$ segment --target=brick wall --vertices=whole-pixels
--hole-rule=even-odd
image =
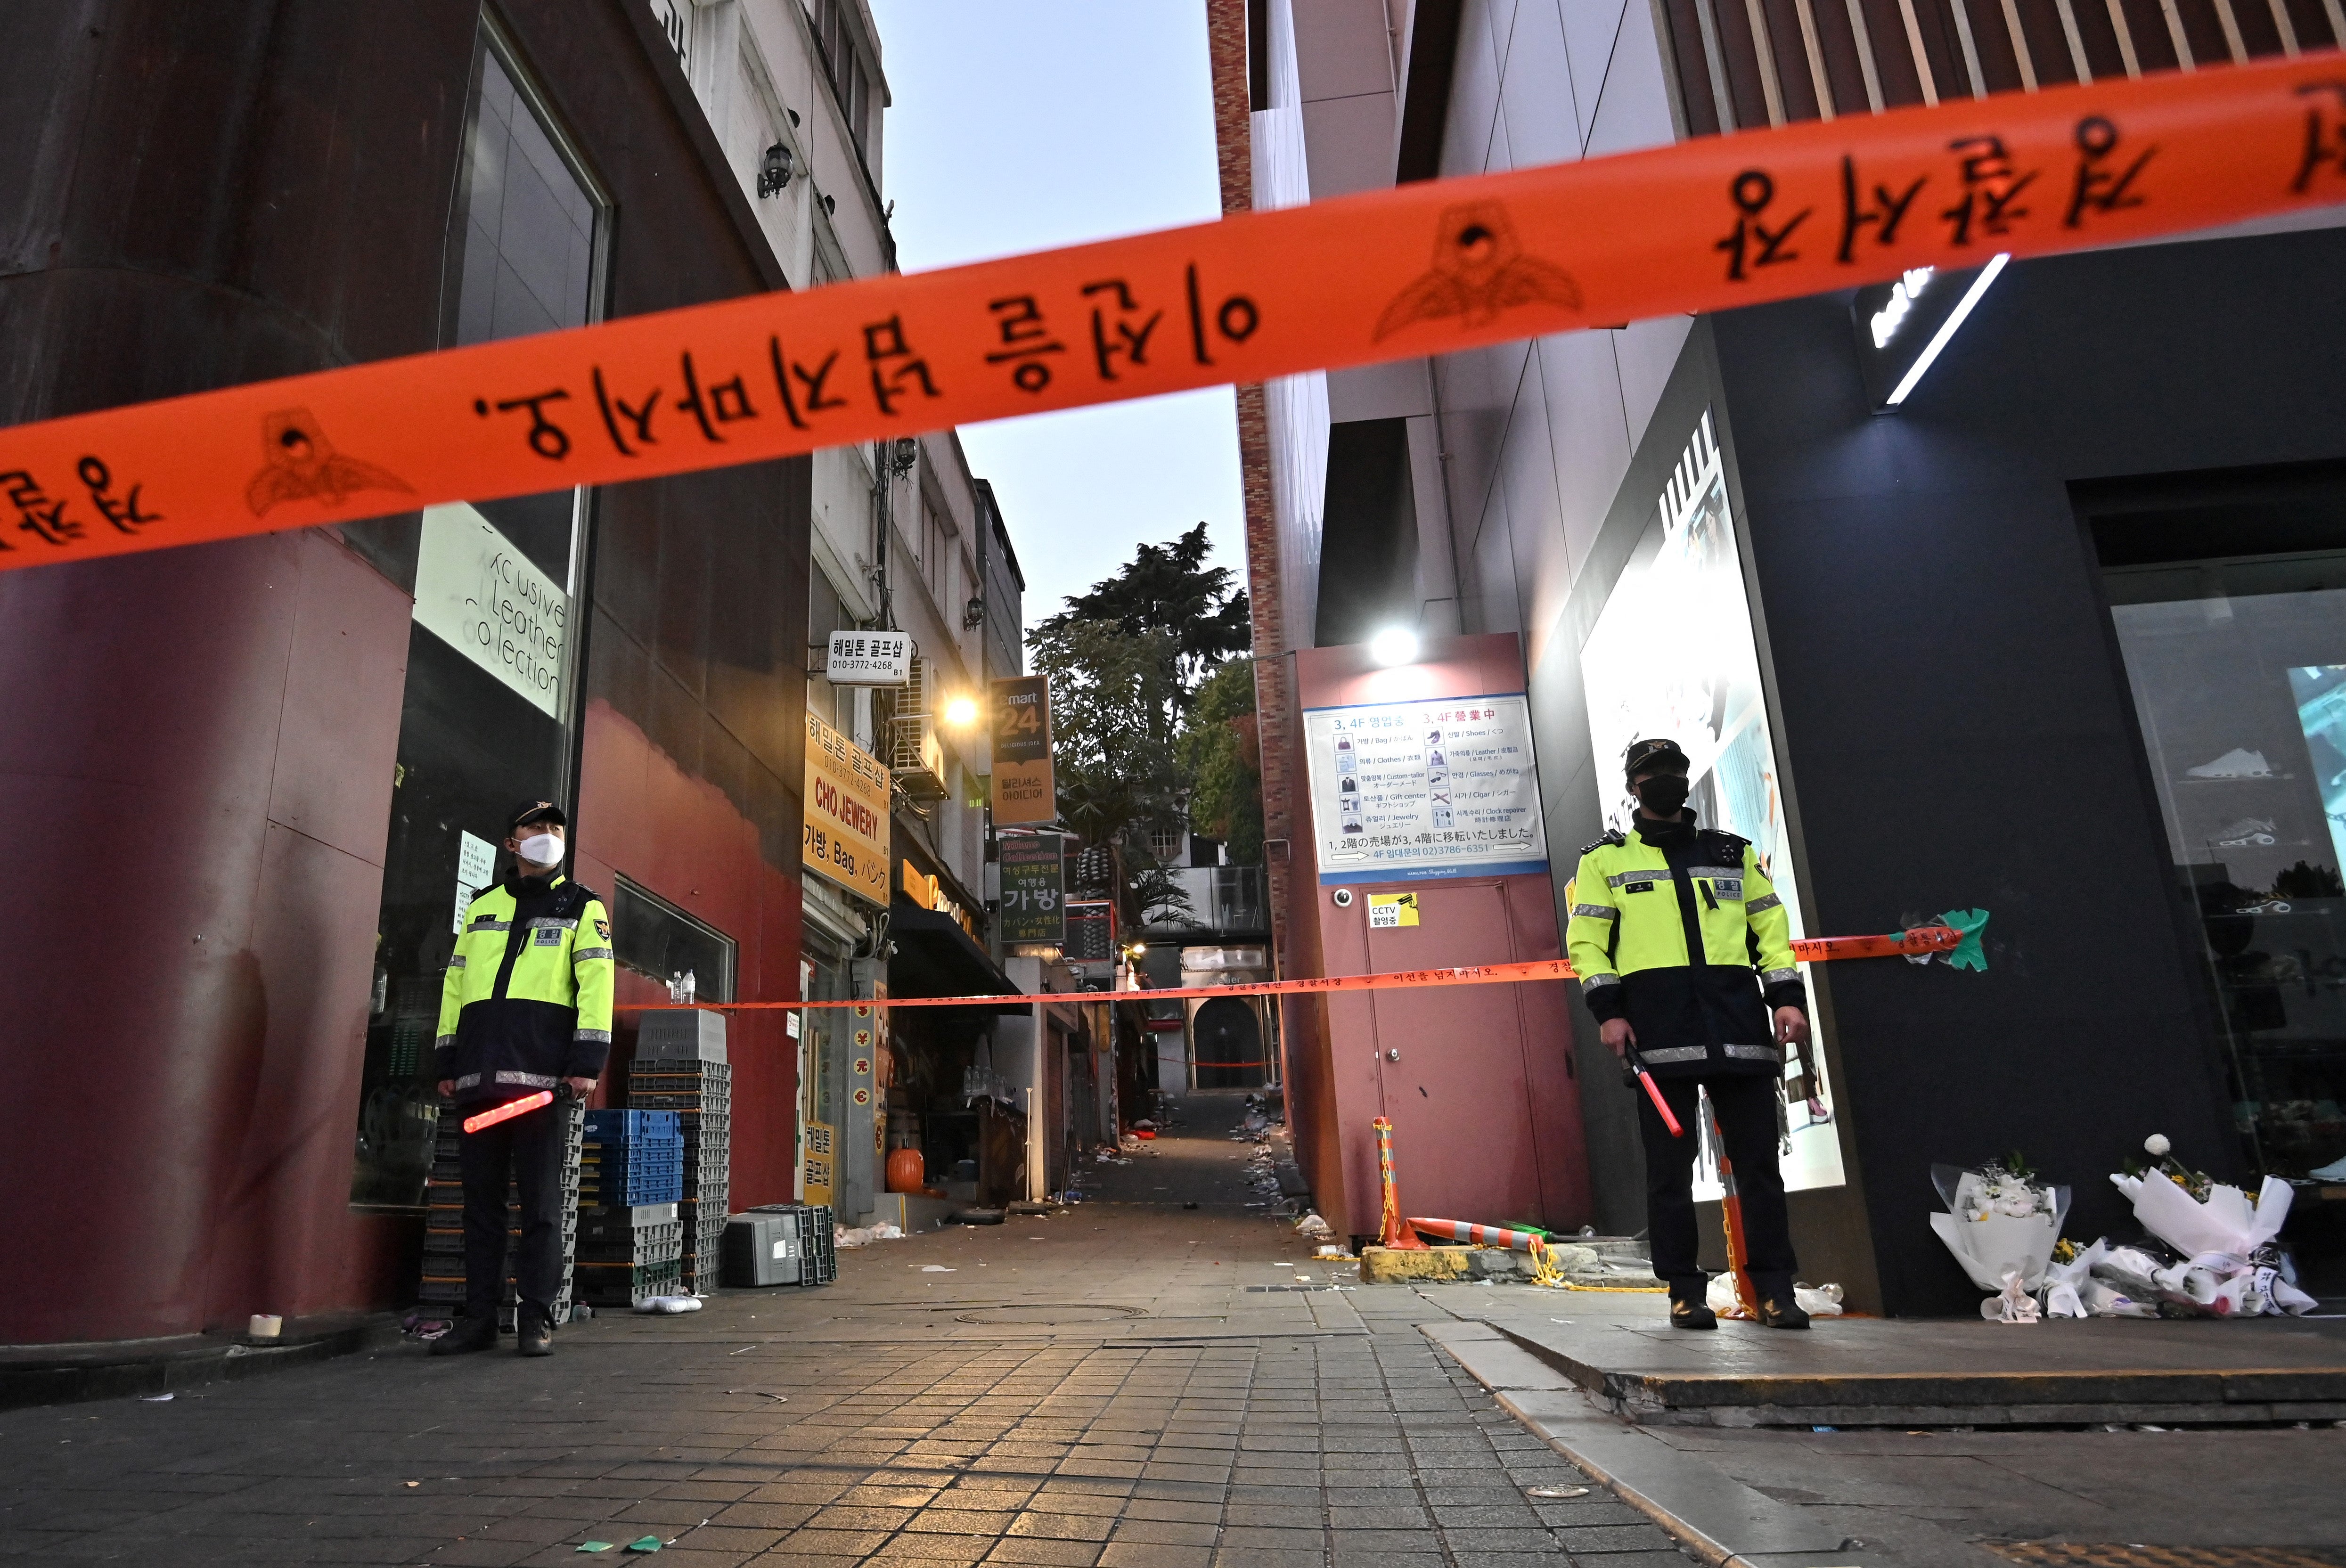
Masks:
[[[1237,388],[1237,408],[1261,754],[1268,872],[1275,950],[1287,952],[1288,856],[1283,852],[1292,831],[1292,724],[1277,535],[1270,471],[1269,441],[1263,389],[1258,384]],[[1222,209],[1225,215],[1250,210],[1252,187],[1248,57],[1248,0],[1206,0]]]

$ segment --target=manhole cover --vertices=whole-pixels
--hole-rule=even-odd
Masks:
[[[1145,1309],[1133,1307],[1095,1303],[1072,1304],[1025,1304],[975,1308],[957,1315],[957,1321],[974,1324],[1025,1324],[1047,1326],[1125,1320],[1148,1316]]]
[[[1981,1543],[2006,1559],[2035,1568],[2336,1568],[2346,1563],[2346,1552],[2320,1548],[2241,1546],[2198,1547],[2022,1542],[1988,1542]]]

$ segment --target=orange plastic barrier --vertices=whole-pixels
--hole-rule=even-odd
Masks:
[[[1541,1231],[1515,1229],[1447,1219],[1410,1217],[1407,1222],[1420,1236],[1430,1235],[1456,1243],[1528,1251],[1534,1240],[1551,1241],[1555,1238]]]
[[[1410,1220],[1401,1215],[1392,1149],[1392,1122],[1381,1115],[1372,1122],[1377,1146],[1382,1198],[1380,1243],[1385,1247],[1404,1250],[1429,1250],[1425,1242],[1416,1234]]]
[[[1693,140],[1658,149],[1469,179],[1427,183],[972,266],[749,298],[46,422],[0,432],[0,570],[768,459],[952,425],[1797,296],[1887,280],[1920,265],[1953,267],[2141,239],[2346,199],[2346,65],[2330,55],[1911,108]]]

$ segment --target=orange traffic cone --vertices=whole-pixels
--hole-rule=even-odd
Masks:
[[[1382,1194],[1381,1245],[1390,1249],[1420,1250],[1429,1249],[1400,1211],[1392,1151],[1392,1123],[1380,1115],[1372,1124],[1377,1141]]]

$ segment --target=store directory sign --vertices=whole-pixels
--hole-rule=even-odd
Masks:
[[[1321,884],[1407,881],[1541,872],[1547,864],[1527,701],[1521,692],[1306,710],[1303,715],[1313,830]]]

